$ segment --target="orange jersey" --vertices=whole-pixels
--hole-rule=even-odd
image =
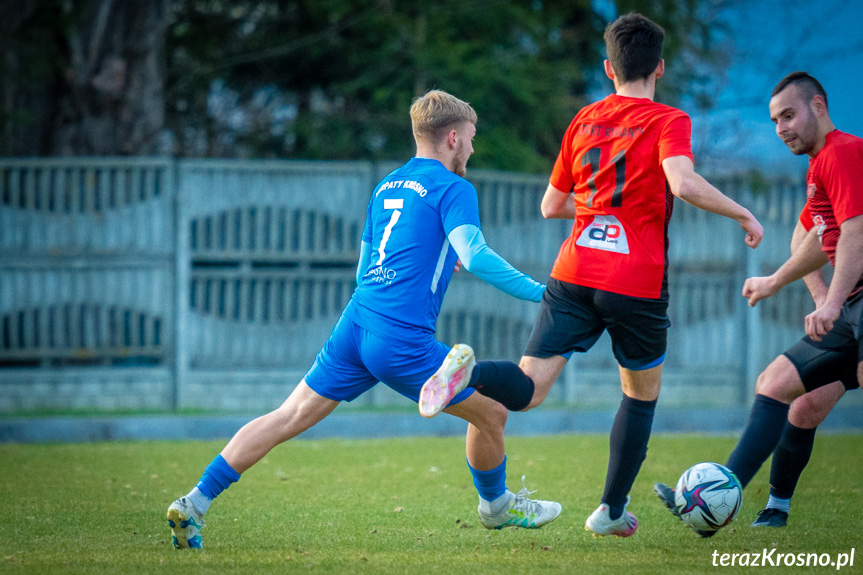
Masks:
[[[667,296],[667,228],[671,217],[673,201],[661,163],[666,158],[677,156],[693,157],[691,149],[691,121],[687,114],[677,109],[645,99],[624,97],[614,94],[584,108],[575,116],[566,133],[549,183],[562,192],[573,192],[576,216],[571,235],[562,245],[550,276],[562,281],[630,296],[655,299]]]

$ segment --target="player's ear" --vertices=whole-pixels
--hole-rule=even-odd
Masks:
[[[458,133],[455,128],[451,128],[447,134],[447,144],[450,149],[455,149],[457,146]]]
[[[810,101],[810,107],[815,114],[815,115],[819,117],[824,115],[827,111],[827,107],[826,103],[824,99],[821,95],[814,95]]]
[[[655,73],[655,78],[657,79],[661,78],[664,74],[665,68],[664,59],[661,59],[656,68]]]
[[[615,74],[612,66],[609,60],[605,59],[603,63],[605,73],[610,80],[615,81]]]

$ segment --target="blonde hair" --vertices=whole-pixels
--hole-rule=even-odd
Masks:
[[[469,104],[443,91],[437,90],[431,90],[421,97],[416,99],[411,106],[410,113],[413,133],[416,140],[435,141],[442,137],[442,132],[451,126],[465,122],[477,123],[477,114]]]

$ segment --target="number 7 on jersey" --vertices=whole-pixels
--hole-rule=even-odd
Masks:
[[[376,265],[381,266],[385,256],[385,247],[390,237],[393,228],[399,219],[403,208],[404,199],[384,199],[384,210],[394,210],[389,222],[385,228],[383,236],[378,250],[379,254],[379,258]]]

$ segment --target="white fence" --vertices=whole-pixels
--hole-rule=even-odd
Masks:
[[[0,411],[71,407],[256,409],[277,404],[308,368],[353,290],[356,259],[368,199],[375,183],[393,167],[359,162],[319,162],[116,159],[0,160]],[[754,252],[743,245],[741,230],[734,223],[676,201],[670,236],[671,328],[666,373],[666,401],[682,405],[734,405],[748,401],[756,374],[775,356],[802,334],[802,317],[812,306],[804,287],[798,285],[751,311],[738,293],[746,274],[769,273],[787,257],[791,231],[804,199],[802,174],[759,181],[757,193],[743,176],[716,180],[716,185],[754,210],[768,230],[763,246]],[[571,222],[542,220],[538,209],[546,177],[474,170],[468,176],[478,189],[483,230],[491,246],[515,265],[544,280]],[[452,284],[438,324],[438,338],[447,343],[469,342],[481,357],[518,359],[532,327],[537,305],[515,301],[463,272]],[[619,399],[616,368],[606,337],[594,351],[574,358],[558,386],[555,398],[567,404],[599,405]],[[363,401],[386,404],[394,397],[382,388]]]

